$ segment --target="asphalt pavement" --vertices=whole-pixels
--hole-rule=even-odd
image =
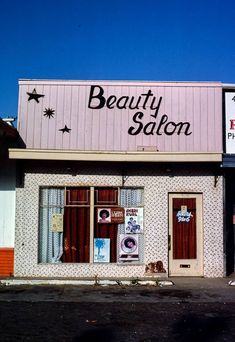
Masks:
[[[45,280],[20,280],[16,282],[0,280],[0,341],[30,341],[34,342],[48,341],[59,342],[69,341],[74,342],[78,341],[115,342],[178,342],[211,342],[231,342],[235,341],[235,286],[228,284],[234,278],[219,278],[215,279],[199,278],[168,278],[151,286],[146,281],[140,285],[136,282],[127,286],[125,282],[93,281],[88,285],[80,285],[74,281],[60,281],[49,283]]]

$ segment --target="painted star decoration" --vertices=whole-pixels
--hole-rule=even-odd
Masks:
[[[51,116],[53,118],[55,114],[55,110],[54,110],[50,108],[45,108],[44,113],[45,113],[44,116],[48,117],[50,120]]]
[[[26,93],[29,95],[28,101],[32,100],[33,98],[38,104],[39,102],[39,98],[46,96],[42,94],[39,94],[37,93],[35,87],[31,93],[29,92]]]
[[[61,131],[64,133],[66,132],[69,133],[70,133],[71,129],[66,126],[68,125],[65,125],[64,128],[58,130]]]

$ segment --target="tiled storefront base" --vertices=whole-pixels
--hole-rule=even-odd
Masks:
[[[223,248],[223,178],[219,177],[215,180],[214,173],[209,169],[199,165],[186,167],[179,166],[172,169],[170,174],[166,167],[153,164],[145,164],[145,166],[133,165],[125,169],[125,175],[120,165],[102,166],[82,163],[72,167],[50,166],[50,164],[40,165],[26,166],[24,181],[24,185],[17,188],[17,203],[15,247],[15,276],[26,277],[94,278],[127,278],[148,277],[145,272],[147,263],[162,261],[166,277],[168,273],[168,197],[169,193],[203,193],[203,227],[204,277],[224,277]],[[38,264],[38,212],[39,186],[63,186],[67,185],[86,186],[122,186],[123,184],[128,187],[144,187],[144,239],[145,243],[144,254],[144,263],[140,265],[114,264]]]

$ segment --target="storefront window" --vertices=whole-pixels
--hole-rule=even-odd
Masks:
[[[52,220],[54,214],[63,214],[64,206],[64,188],[40,188],[40,197],[39,201],[40,205],[39,216],[39,261],[43,263],[53,263],[60,262],[61,258],[63,254],[63,232],[57,232],[52,230]]]
[[[67,263],[120,262],[143,262],[143,189],[138,188],[98,187],[68,187],[64,188],[40,188],[39,239],[39,263]],[[116,215],[123,214],[123,221],[118,222],[116,217],[112,218],[114,210]],[[127,219],[124,215],[131,215],[130,219],[127,224]],[[131,248],[125,245],[135,243]],[[141,216],[142,223],[137,222]],[[132,230],[128,229],[132,222]]]

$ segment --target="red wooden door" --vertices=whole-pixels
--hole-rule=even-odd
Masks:
[[[203,276],[203,226],[202,203],[202,194],[178,193],[169,195],[169,271],[169,276]]]
[[[194,259],[197,257],[196,224],[196,198],[174,198],[173,201],[173,259]]]

